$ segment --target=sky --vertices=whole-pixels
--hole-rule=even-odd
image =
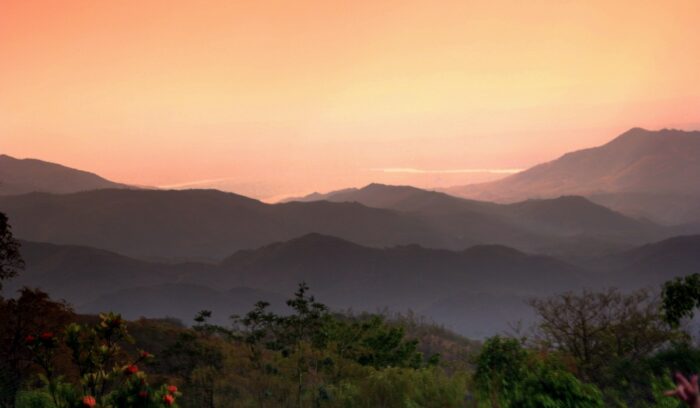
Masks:
[[[362,185],[373,181],[427,187],[443,187],[497,178],[576,149],[603,144],[631,127],[700,129],[700,0],[660,1],[549,1],[389,0],[317,1],[43,0],[0,0],[0,153],[46,160],[91,171],[118,182],[176,188],[217,187],[268,200],[286,196]]]

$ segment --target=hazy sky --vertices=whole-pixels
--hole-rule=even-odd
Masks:
[[[326,190],[375,181],[442,186],[482,179],[550,159],[570,150],[600,144],[633,126],[699,128],[700,117],[700,1],[539,1],[380,1],[308,1],[44,0],[0,0],[0,152],[19,157],[35,157],[93,171],[120,182],[165,186],[186,186],[197,181],[261,197]],[[473,171],[482,169],[502,172],[489,175]]]

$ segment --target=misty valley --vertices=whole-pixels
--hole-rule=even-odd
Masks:
[[[521,407],[676,406],[661,391],[674,388],[671,373],[693,374],[700,363],[693,310],[700,302],[700,133],[672,130],[650,131],[634,128],[602,146],[575,152],[493,182],[434,190],[377,183],[270,203],[219,190],[167,190],[118,184],[91,173],[43,161],[0,156],[0,211],[5,215],[2,256],[2,406],[166,406],[429,407]],[[47,385],[46,391],[27,391],[27,383],[37,374]]]

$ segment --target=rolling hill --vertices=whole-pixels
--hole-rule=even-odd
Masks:
[[[0,195],[14,195],[34,192],[61,193],[68,193],[109,188],[130,188],[130,186],[110,181],[92,173],[71,168],[57,164],[34,159],[17,159],[7,155],[0,155]]]
[[[307,282],[320,300],[337,310],[350,308],[359,311],[385,310],[427,312],[440,300],[468,292],[492,294],[498,298],[509,293],[531,296],[577,287],[583,277],[576,267],[549,257],[525,254],[507,247],[495,246],[479,246],[460,251],[428,249],[413,245],[381,249],[362,246],[338,238],[316,234],[310,234],[291,240],[268,245],[257,249],[239,251],[218,264],[196,263],[165,263],[138,260],[95,248],[38,243],[23,241],[21,251],[26,261],[26,271],[16,278],[7,282],[4,291],[7,296],[23,286],[40,287],[56,298],[65,299],[82,312],[114,310],[132,317],[170,316],[189,321],[201,309],[213,310],[216,316],[224,318],[233,313],[244,313],[258,300],[268,300],[279,306],[301,281]],[[435,321],[451,325],[458,323],[438,315],[430,315]],[[484,327],[474,327],[475,333]]]
[[[594,252],[596,246],[611,248],[620,243],[645,243],[674,234],[648,221],[631,218],[578,196],[565,196],[552,199],[533,199],[511,204],[502,204],[458,198],[444,193],[424,190],[408,186],[392,186],[377,184],[371,184],[359,189],[347,189],[325,194],[317,193],[298,199],[305,202],[322,200],[334,202],[355,202],[371,207],[391,209],[418,216],[434,225],[440,225],[443,231],[454,236],[467,235],[483,237],[485,242],[499,243],[541,252],[562,253],[561,248],[580,247],[585,240]],[[519,246],[518,239],[526,240],[528,236],[541,245],[526,247]],[[556,245],[547,241],[551,237],[559,237]]]
[[[360,245],[334,237],[317,234],[309,234],[294,239],[236,252],[220,263],[169,263],[142,261],[95,248],[24,242],[21,250],[27,264],[26,271],[5,283],[4,294],[9,295],[22,286],[40,287],[55,297],[65,299],[82,312],[116,310],[130,317],[176,317],[188,323],[200,309],[213,310],[218,321],[223,322],[231,313],[245,313],[256,300],[269,300],[280,311],[284,300],[302,280],[307,282],[318,299],[335,309],[412,311],[473,337],[491,335],[508,328],[508,324],[521,320],[526,322],[533,317],[524,300],[557,292],[615,285],[625,289],[644,287],[658,288],[664,280],[697,272],[700,262],[700,236],[678,237],[574,265],[550,257],[526,254],[511,248],[496,245],[476,246],[460,251],[439,250],[410,245],[379,249]]]
[[[27,195],[0,197],[0,209],[10,217],[14,232],[18,237],[33,241],[92,246],[135,257],[162,260],[218,260],[240,249],[253,248],[272,242],[289,239],[312,231],[338,236],[368,245],[381,246],[416,242],[429,246],[442,246],[447,245],[439,234],[421,221],[390,210],[370,208],[354,203],[294,203],[271,205],[231,193],[226,193],[215,190],[97,190],[88,192],[60,195],[32,193]]]
[[[651,287],[656,287],[671,279],[688,275],[694,273],[700,273],[700,235],[688,235],[675,237],[606,256],[591,259],[579,265],[591,271],[591,274],[599,276],[601,281],[611,285],[630,288]]]
[[[511,248],[495,245],[481,245],[458,251],[430,249],[412,245],[381,249],[365,247],[336,238],[317,234],[310,234],[293,240],[273,244],[251,251],[240,251],[222,262],[221,270],[211,283],[229,282],[227,286],[245,286],[269,289],[279,293],[290,293],[299,281],[307,281],[321,297],[331,299],[334,305],[340,307],[358,307],[358,302],[366,308],[420,309],[426,304],[459,290],[470,289],[490,292],[517,291],[523,293],[544,293],[575,286],[581,282],[578,272],[573,266],[549,257],[525,254]]]
[[[502,205],[464,200],[443,194],[413,188],[373,185],[358,192],[369,197],[378,192],[384,195],[381,209],[367,205],[380,205],[372,200],[335,202],[323,201],[268,204],[239,195],[212,190],[144,190],[110,189],[59,195],[42,193],[0,197],[0,210],[9,215],[16,236],[32,241],[91,246],[135,257],[156,260],[219,260],[240,249],[249,249],[315,232],[335,236],[365,245],[377,247],[417,244],[427,247],[457,250],[480,244],[500,244],[530,252],[561,253],[578,250],[581,240],[596,242],[602,249],[649,242],[670,236],[667,231],[652,224],[628,218],[583,199],[559,199],[509,205]]]
[[[497,181],[451,188],[443,191],[461,197],[502,202],[513,202],[533,198],[552,198],[564,195],[582,195],[618,211],[636,216],[644,216],[667,223],[694,222],[700,220],[700,131],[689,132],[671,129],[652,131],[634,127],[603,146],[568,153],[553,161],[545,163]],[[673,203],[677,210],[669,211],[663,204]]]

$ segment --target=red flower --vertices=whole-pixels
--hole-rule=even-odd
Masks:
[[[140,353],[140,357],[146,359],[144,358],[148,358],[152,356],[149,352],[145,351],[143,351]]]
[[[25,342],[30,345],[34,343],[36,340],[36,338],[32,335],[27,335],[25,338]]]
[[[138,394],[139,397],[143,399],[146,399],[148,396],[148,392],[146,391],[140,391]]]
[[[132,364],[132,365],[127,366],[124,370],[124,372],[127,376],[128,375],[136,374],[139,370],[137,366]]]
[[[173,385],[168,385],[166,389],[171,394],[175,394],[178,390],[177,386]]]
[[[49,331],[45,332],[43,332],[40,336],[41,340],[44,341],[49,341],[53,340],[54,336],[54,333]]]
[[[96,405],[96,401],[94,397],[92,396],[84,396],[82,400],[83,406],[92,408],[93,407]]]
[[[175,400],[175,399],[171,394],[167,394],[163,396],[163,402],[167,405],[169,406],[173,404]]]

